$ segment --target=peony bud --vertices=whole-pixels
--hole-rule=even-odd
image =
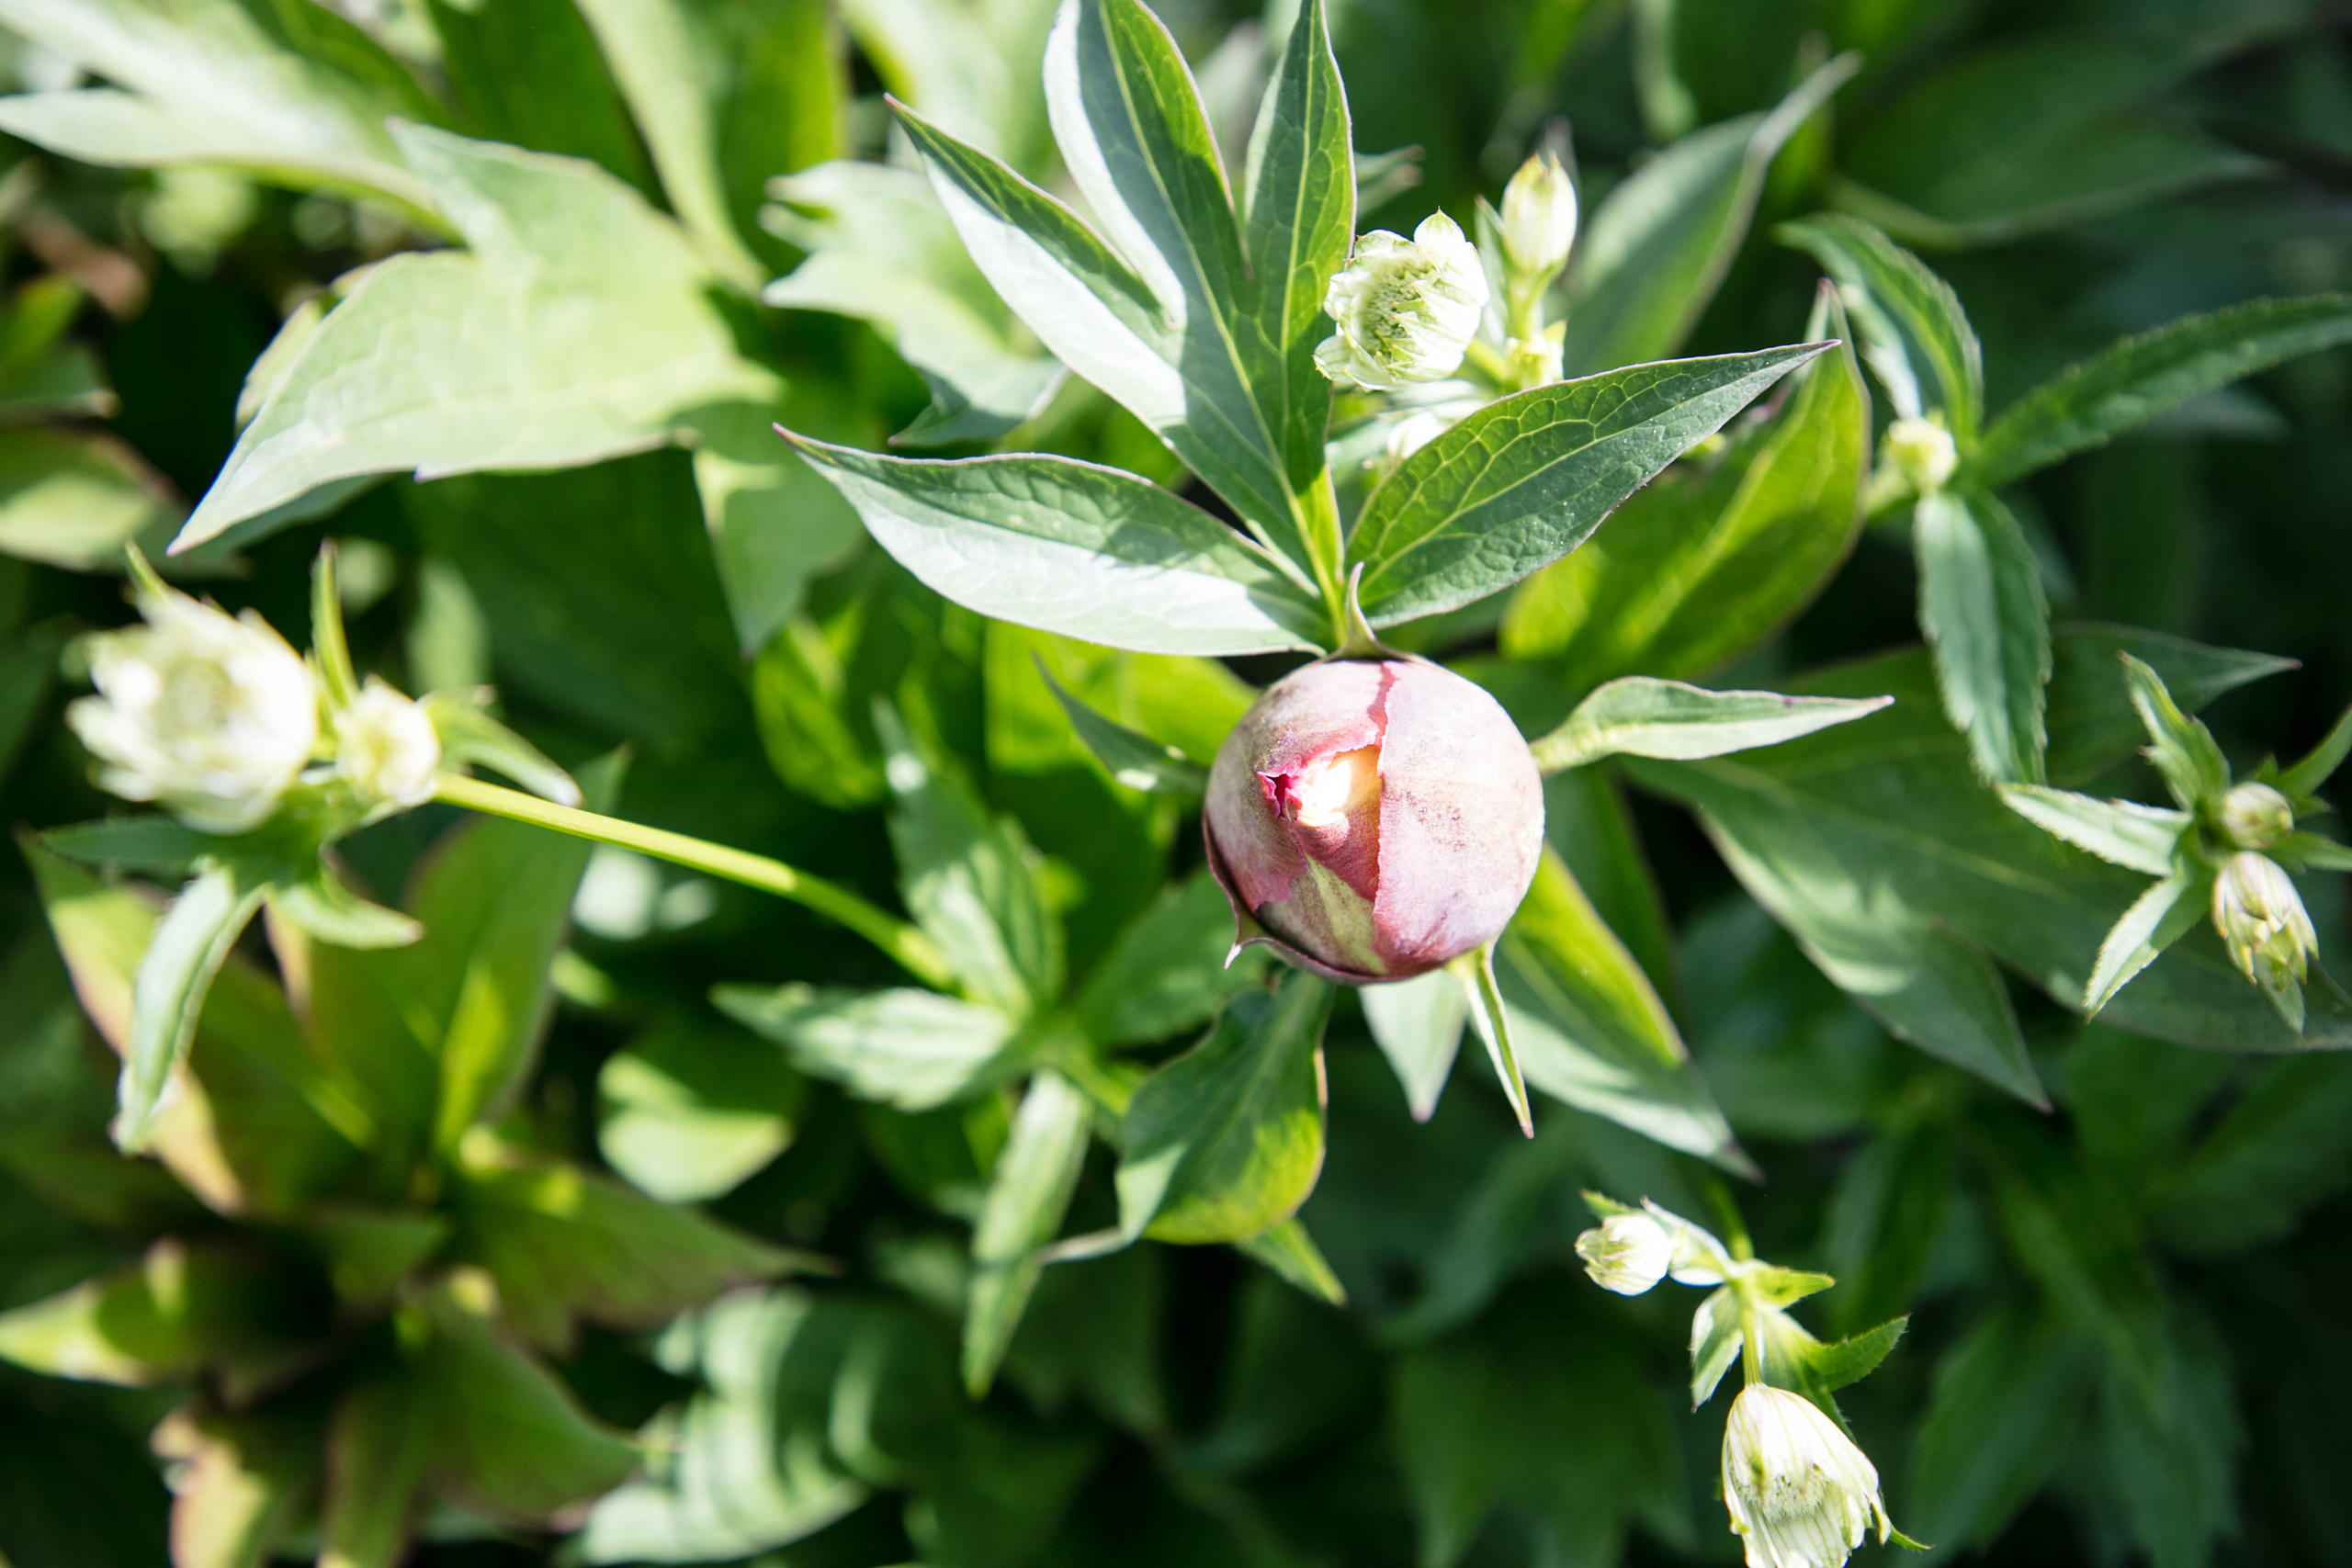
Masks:
[[[1867,1457],[1819,1408],[1800,1395],[1762,1383],[1751,1383],[1739,1393],[1730,1411],[1723,1454],[1723,1490],[1734,1533],[1743,1538],[1748,1568],[1839,1568],[1874,1522],[1883,1544],[1894,1529],[1882,1500],[1877,1472]]]
[[[1644,1294],[1664,1279],[1677,1251],[1676,1238],[1659,1221],[1644,1213],[1611,1214],[1600,1227],[1581,1233],[1575,1245],[1590,1278],[1602,1288],[1627,1296]]]
[[[1570,259],[1578,222],[1577,197],[1573,181],[1556,155],[1547,151],[1528,159],[1507,184],[1500,205],[1502,247],[1511,270],[1540,287],[1547,286]]]
[[[219,833],[243,832],[266,819],[311,759],[318,733],[318,695],[312,675],[301,657],[250,610],[240,618],[167,588],[142,592],[138,605],[146,625],[92,637],[91,675],[98,694],[72,704],[68,724],[99,761],[100,786],[129,800],[160,802],[198,829]]]
[[[442,751],[431,719],[421,705],[373,676],[358,694],[335,718],[337,767],[362,798],[371,805],[410,808],[432,799]]]
[[[2240,784],[2228,790],[2214,807],[2216,824],[2233,846],[2241,850],[2265,850],[2292,831],[2294,818],[2293,808],[2284,795],[2269,785],[2251,782]]]
[[[1924,495],[1939,491],[1951,479],[1958,466],[1957,446],[1951,434],[1940,423],[1926,418],[1904,417],[1892,421],[1883,440],[1886,459],[1917,493]]]
[[[2308,960],[2317,951],[2315,931],[2291,879],[2276,863],[2257,852],[2242,850],[2225,861],[2215,882],[2212,896],[2212,918],[2233,961],[2252,979],[2272,991],[2283,991],[2290,980],[2299,984],[2307,976]]]
[[[1329,379],[1375,390],[1394,390],[1405,385],[1442,379],[1455,372],[1479,326],[1489,294],[1486,275],[1476,250],[1450,218],[1438,212],[1422,220],[1410,241],[1381,230],[1359,237],[1351,262],[1330,279],[1324,308],[1338,328],[1317,350],[1317,365]]]
[[[1291,956],[1331,978],[1353,982],[1409,978],[1486,944],[1507,925],[1532,882],[1544,840],[1541,782],[1524,740],[1496,700],[1467,680],[1419,660],[1323,660],[1300,669],[1270,688],[1227,738],[1213,764],[1204,817],[1211,864],[1245,930],[1252,919]]]

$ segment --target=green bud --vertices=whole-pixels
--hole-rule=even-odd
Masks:
[[[2307,977],[2309,959],[2316,953],[2316,933],[2291,879],[2275,862],[2254,851],[2240,851],[2223,863],[2212,890],[2212,919],[2233,961],[2252,981],[2282,998]]]
[[[1572,252],[1578,223],[1577,196],[1572,179],[1557,156],[1548,151],[1527,159],[1507,185],[1500,203],[1501,238],[1506,258],[1512,271],[1544,287],[1565,266]]]
[[[2268,849],[2293,829],[2294,814],[2290,803],[2280,792],[2267,784],[2250,782],[2237,784],[2226,792],[2214,806],[2215,825],[2235,849],[2254,851]]]
[[[1958,453],[1952,435],[1940,423],[1931,419],[1905,417],[1894,420],[1884,435],[1883,448],[1886,460],[1918,494],[1925,495],[1940,491],[1958,468]]]

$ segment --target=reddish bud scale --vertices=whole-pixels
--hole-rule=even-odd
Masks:
[[[1479,686],[1430,663],[1396,659],[1322,661],[1304,667],[1271,687],[1229,734],[1213,763],[1203,818],[1211,867],[1232,901],[1244,941],[1267,941],[1306,966],[1336,980],[1355,983],[1411,978],[1492,941],[1511,919],[1532,881],[1542,849],[1544,811],[1540,779],[1526,743],[1502,708]]]

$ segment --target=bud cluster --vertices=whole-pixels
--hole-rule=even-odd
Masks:
[[[441,739],[425,708],[375,677],[339,703],[315,660],[307,660],[252,610],[236,616],[166,586],[141,561],[134,561],[141,625],[89,638],[90,673],[96,694],[70,705],[67,722],[96,761],[98,784],[124,799],[160,804],[195,829],[222,835],[248,832],[276,816],[298,794],[323,803],[347,828],[431,799],[442,758]]]
[[[1851,1357],[1834,1354],[1787,1316],[1785,1305],[1835,1281],[1772,1266],[1727,1246],[1706,1230],[1651,1201],[1635,1210],[1588,1193],[1603,1223],[1577,1237],[1577,1249],[1594,1282],[1619,1294],[1640,1295],[1669,1278],[1681,1284],[1715,1287],[1694,1316],[1691,1339],[1695,1402],[1704,1404],[1735,1355],[1744,1362],[1746,1383],[1731,1405],[1721,1457],[1723,1495],[1732,1532],[1741,1539],[1747,1568],[1840,1568],[1874,1526],[1881,1542],[1902,1540],[1883,1506],[1877,1470],[1827,1408],[1786,1385],[1792,1382],[1821,1394],[1860,1373],[1828,1371]]]

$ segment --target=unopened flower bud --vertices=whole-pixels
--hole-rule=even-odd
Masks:
[[[1513,337],[1507,344],[1504,356],[1509,385],[1522,389],[1544,385],[1561,379],[1564,364],[1565,322],[1555,322],[1532,337]]]
[[[1734,1533],[1743,1538],[1747,1568],[1839,1568],[1874,1523],[1883,1543],[1894,1531],[1881,1496],[1877,1472],[1866,1455],[1813,1403],[1798,1394],[1757,1382],[1744,1388],[1731,1407],[1723,1452],[1723,1490]]]
[[[438,736],[423,706],[373,676],[356,696],[335,718],[336,768],[369,804],[411,808],[432,799],[441,752]]]
[[[1547,151],[1528,159],[1507,184],[1500,205],[1502,246],[1511,270],[1535,282],[1537,287],[1546,286],[1568,261],[1577,233],[1579,209],[1574,183],[1557,156]]]
[[[1951,479],[1958,467],[1958,451],[1952,435],[1940,423],[1926,418],[1905,417],[1893,420],[1883,440],[1885,457],[1917,494],[1926,495],[1940,491]]]
[[[2265,850],[2292,831],[2294,818],[2293,808],[2284,795],[2268,784],[2250,782],[2237,784],[2223,795],[2214,808],[2216,824],[2233,847],[2242,850]]]
[[[1442,379],[1456,371],[1480,323],[1488,297],[1488,284],[1476,250],[1450,218],[1438,212],[1422,220],[1411,240],[1377,230],[1358,238],[1352,257],[1329,284],[1324,308],[1338,328],[1317,350],[1317,364],[1328,378],[1375,390],[1394,390],[1405,385]]]
[[[2317,951],[2315,931],[2292,881],[2280,866],[2257,852],[2241,851],[2225,861],[2215,881],[2212,897],[2212,918],[2233,963],[2257,984],[2274,991],[2283,990],[2289,979],[2300,984],[2307,976],[2309,959]]]
[[[159,802],[200,831],[240,833],[267,818],[309,761],[317,738],[317,692],[311,673],[300,655],[251,610],[239,618],[168,588],[141,592],[139,607],[146,625],[91,638],[91,677],[98,694],[78,700],[67,711],[68,723],[100,763],[100,786],[129,800]]]
[[[1627,1296],[1645,1293],[1664,1279],[1676,1253],[1677,1240],[1666,1226],[1645,1213],[1611,1214],[1600,1227],[1581,1233],[1575,1245],[1590,1278],[1604,1289]]]
[[[1544,840],[1541,780],[1523,739],[1496,700],[1472,682],[1428,662],[1393,660],[1317,661],[1273,684],[1228,735],[1213,763],[1203,819],[1211,864],[1245,930],[1253,919],[1291,956],[1331,978],[1353,982],[1410,978],[1492,941],[1511,919],[1532,879]]]

